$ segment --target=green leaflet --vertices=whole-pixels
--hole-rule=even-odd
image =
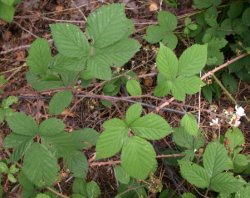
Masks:
[[[225,139],[226,137],[229,141],[229,145],[228,146],[233,149],[234,149],[244,144],[245,142],[244,136],[240,129],[236,128],[232,128],[234,129],[228,129],[225,135]]]
[[[162,44],[160,44],[160,49],[158,53],[156,61],[157,67],[160,73],[167,79],[171,80],[176,78],[178,71],[178,60],[175,54],[171,49],[167,47]]]
[[[66,23],[61,23],[50,25],[51,30],[55,44],[59,52],[63,55],[69,57],[73,57],[73,58],[86,56],[88,55],[89,47],[88,41],[83,33],[80,29],[80,28],[74,25]]]
[[[245,183],[245,182],[240,179],[238,179],[231,174],[232,173],[228,173],[224,172],[226,173],[220,173],[211,179],[211,189],[217,192],[224,193],[232,193],[236,192],[241,188],[242,188]]]
[[[38,126],[34,120],[29,116],[28,116],[23,113],[13,113],[12,116],[7,117],[7,122],[12,131],[16,134],[21,135],[34,137],[38,132]]]
[[[156,157],[156,154],[151,144],[145,140],[141,138],[135,136],[130,138],[129,138],[122,149],[121,158],[122,163],[121,164],[125,171],[131,176],[136,178],[143,179],[147,178],[148,174],[153,171],[157,164],[155,157]]]
[[[137,119],[139,118],[142,113],[142,109],[143,111],[141,104],[137,103],[132,105],[131,105],[126,112],[126,118],[125,116],[126,122],[129,125]]]
[[[139,82],[135,80],[128,80],[126,84],[126,88],[128,92],[131,96],[140,96],[142,93],[141,87]]]
[[[195,44],[185,50],[180,57],[179,60],[178,75],[189,76],[191,76],[197,74],[202,70],[206,63],[207,59],[207,45],[201,45]]]
[[[89,36],[93,39],[93,46],[96,48],[103,48],[108,46],[120,40],[128,30],[127,20],[126,16],[124,12],[124,5],[120,4],[112,4],[108,6],[102,6],[101,8],[94,12],[89,15],[86,26],[87,26],[87,32]]]
[[[99,137],[99,133],[95,130],[91,128],[83,128],[85,129],[73,131],[71,134],[73,139],[74,139],[74,142],[78,142],[77,147],[80,149],[86,149],[90,148],[95,145]]]
[[[228,168],[228,159],[227,152],[224,146],[217,142],[211,142],[207,147],[203,156],[203,163],[204,167],[207,171],[209,175],[209,177],[212,177],[225,170]]]
[[[175,128],[174,131],[173,136],[173,140],[178,146],[183,147],[194,152],[195,148],[197,150],[205,144],[205,140],[201,132],[199,131],[197,135],[197,136],[192,135],[188,132],[186,131],[184,127],[178,127],[180,128]]]
[[[165,11],[160,11],[157,17],[159,25],[149,25],[146,31],[146,35],[144,35],[144,39],[153,44],[161,41],[162,43],[172,49],[174,49],[176,46],[178,42],[178,40],[176,36],[173,32],[176,28],[177,26],[177,20],[176,16],[169,12]]]
[[[148,114],[135,120],[130,126],[131,129],[135,134],[136,135],[143,138],[151,140],[157,140],[162,138],[171,133],[172,131],[171,127],[168,124],[163,118],[158,115],[151,113],[149,114]]]
[[[63,91],[61,91],[55,94],[52,98],[49,104],[49,110],[50,114],[58,115],[63,112],[66,107],[71,103],[73,97],[71,92],[67,90]]]
[[[81,198],[86,197],[97,198],[99,197],[101,193],[100,189],[98,185],[95,181],[87,182],[86,183],[83,179],[77,178],[74,180],[73,187],[72,192],[73,190],[72,198]]]
[[[114,169],[115,171],[115,175],[118,181],[124,184],[128,184],[130,180],[130,177],[121,166],[117,165],[117,167],[116,165]]]
[[[46,39],[38,38],[33,42],[29,51],[29,55],[27,58],[27,64],[29,67],[31,72],[32,72],[37,75],[46,74],[50,62],[52,58],[51,53],[50,47]]]
[[[29,179],[31,181],[36,185],[40,187],[44,186],[48,186],[52,185],[55,180],[59,170],[59,167],[57,163],[57,160],[52,154],[46,147],[42,145],[37,143],[33,143],[33,144],[27,152],[24,158],[23,172]]]
[[[39,134],[42,136],[51,136],[56,135],[62,132],[63,130],[64,132],[65,124],[60,120],[55,118],[52,118],[48,119],[42,122],[39,127]]]
[[[199,128],[196,118],[191,114],[186,113],[181,120],[181,124],[180,122],[181,125],[185,130],[187,132],[191,135],[197,136],[199,129]]]
[[[180,161],[179,163],[181,171],[181,175],[186,179],[192,184],[200,188],[205,188],[209,186],[209,177],[205,169],[202,167],[198,165],[188,161]]]
[[[85,178],[87,174],[88,170],[88,162],[85,155],[81,152],[80,151],[76,151],[71,153],[64,158],[64,163],[67,168],[72,172],[74,177],[83,178]]]
[[[10,1],[3,0],[1,1],[0,2],[0,18],[8,22],[11,22],[13,19],[15,11],[14,4],[14,2],[10,0]]]
[[[122,149],[123,144],[127,137],[128,129],[126,125],[122,120],[115,118],[105,122],[104,125],[105,131],[102,133],[97,141],[96,150],[96,158],[98,159],[103,158],[110,157],[114,155]]]
[[[221,0],[214,0],[204,1],[198,0],[194,0],[194,6],[199,9],[208,8],[212,6],[217,6],[221,4]]]
[[[165,96],[171,91],[173,96],[178,100],[183,101],[185,100],[186,94],[194,94],[198,92],[204,84],[201,79],[196,76],[200,71],[205,66],[207,58],[207,45],[198,45],[196,44],[186,49],[182,54],[178,60],[173,51],[169,48],[168,48],[161,44],[159,52],[157,56],[157,66],[159,73],[157,80],[157,85],[154,94],[157,96]]]

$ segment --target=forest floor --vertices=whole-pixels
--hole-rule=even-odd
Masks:
[[[100,89],[102,82],[98,81],[93,82],[91,86],[84,90],[85,97],[81,98],[75,98],[70,107],[60,116],[67,125],[67,131],[88,127],[94,128],[98,131],[102,131],[102,125],[105,120],[115,117],[121,117],[129,105],[135,101],[141,101],[147,112],[156,111],[156,107],[169,97],[159,100],[157,100],[152,97],[145,97],[152,94],[156,83],[156,76],[154,75],[156,71],[155,63],[156,49],[159,45],[150,45],[142,38],[148,25],[156,23],[157,12],[161,9],[168,10],[178,16],[192,12],[192,1],[186,0],[179,4],[178,9],[171,8],[164,4],[158,3],[163,1],[137,0],[47,0],[24,0],[18,6],[13,23],[7,23],[0,20],[0,75],[4,75],[8,82],[1,88],[5,90],[1,98],[13,95],[18,96],[19,100],[18,103],[12,106],[15,110],[24,112],[37,120],[41,120],[48,117],[48,103],[52,96],[50,91],[40,93],[34,91],[30,85],[26,82],[25,73],[27,70],[26,59],[30,45],[35,39],[40,37],[49,40],[53,45],[49,24],[64,22],[72,23],[79,26],[81,29],[85,29],[85,25],[86,17],[93,11],[104,4],[115,2],[126,3],[126,8],[127,16],[134,20],[136,31],[133,35],[142,45],[141,49],[131,61],[125,65],[125,68],[135,71],[139,76],[144,95],[144,98],[129,97],[123,89],[120,94],[112,99],[116,105],[110,108],[104,107],[99,100],[103,94]],[[189,97],[183,102],[178,102],[174,101],[164,109],[160,110],[158,113],[167,119],[171,126],[177,126],[181,118],[185,112],[192,112],[195,114],[200,114],[200,126],[207,141],[213,138],[213,130],[209,124],[213,118],[212,109],[217,108],[217,114],[223,113],[223,109],[229,109],[235,106],[230,100],[226,94],[222,93],[222,97],[211,105],[199,94]],[[115,179],[114,172],[111,166],[92,166],[88,174],[88,179],[96,181],[101,187],[102,193],[102,197],[114,197],[117,183]],[[172,186],[176,189],[182,188],[183,180],[174,169],[168,168],[162,162],[157,175],[162,175],[162,179],[164,186]],[[241,82],[238,87],[238,91],[233,97],[238,101],[245,101],[250,98],[250,85]],[[10,131],[6,124],[0,124],[0,159],[6,159],[8,154],[4,151],[2,143],[4,138]],[[70,192],[72,182],[66,172],[62,173],[64,178],[62,182],[55,187],[59,189],[63,189],[63,193]],[[6,183],[4,191],[9,195],[6,197],[19,197],[20,191],[19,186]],[[250,153],[249,135],[250,129],[249,124],[244,118],[240,127],[244,132],[248,142],[245,146],[245,153]],[[170,138],[154,143],[158,149],[175,147]],[[246,114],[250,115],[250,106],[248,102],[244,106]],[[94,156],[92,150],[85,152],[89,159]],[[177,53],[183,51],[183,44],[177,46]],[[225,132],[228,126],[221,126],[222,133]]]

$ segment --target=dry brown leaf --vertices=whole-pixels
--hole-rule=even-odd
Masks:
[[[158,4],[155,2],[150,2],[149,9],[149,11],[154,12],[152,11],[157,11],[158,9]]]
[[[75,117],[75,114],[71,112],[67,109],[65,109],[61,114],[61,115],[71,117]]]
[[[16,52],[16,60],[21,61],[23,61],[25,58],[25,51],[23,50],[21,51]]]
[[[55,11],[59,12],[63,10],[64,8],[64,6],[62,5],[58,5],[55,7]]]

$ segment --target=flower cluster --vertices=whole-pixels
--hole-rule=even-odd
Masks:
[[[231,126],[234,127],[238,127],[241,123],[240,118],[246,115],[245,112],[244,108],[243,108],[240,106],[236,105],[234,110],[233,108],[228,108],[227,110],[223,110],[223,117],[225,117],[225,121]],[[210,126],[219,127],[220,125],[220,123],[219,118],[215,118],[210,122]]]

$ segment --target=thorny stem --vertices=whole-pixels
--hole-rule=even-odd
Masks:
[[[99,162],[93,162],[89,164],[90,167],[101,166],[108,166],[120,164],[122,162],[119,160],[115,160],[117,161],[113,161]],[[166,158],[173,158],[182,157],[186,155],[184,154],[168,154],[166,155],[157,155],[156,157],[157,159]]]

